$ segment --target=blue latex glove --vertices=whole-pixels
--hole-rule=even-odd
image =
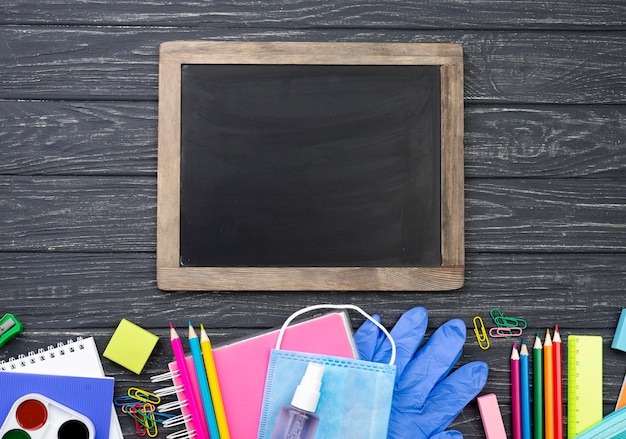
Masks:
[[[462,347],[466,339],[466,328],[464,323],[457,319],[449,321],[436,330],[424,345],[420,348],[427,326],[428,314],[424,308],[416,307],[403,314],[390,332],[396,343],[397,353],[396,361],[397,371],[388,434],[388,439],[462,439],[462,434],[457,431],[444,431],[463,409],[481,390],[486,382],[488,374],[487,364],[483,362],[474,362],[464,365],[450,373],[461,354]],[[355,341],[361,359],[375,362],[388,363],[391,355],[391,345],[381,330],[368,320],[355,333]],[[380,321],[380,316],[374,315],[375,320]]]

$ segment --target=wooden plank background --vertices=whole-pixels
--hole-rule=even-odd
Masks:
[[[189,320],[205,325],[216,343],[278,325],[297,308],[320,302],[355,303],[381,316],[389,328],[410,306],[423,305],[430,311],[429,332],[450,318],[461,317],[468,325],[468,340],[460,363],[481,359],[490,365],[490,378],[483,392],[497,392],[507,426],[511,427],[508,370],[509,340],[494,340],[489,351],[480,351],[471,332],[472,317],[479,314],[489,323],[489,310],[496,306],[509,315],[528,319],[528,336],[558,323],[563,334],[591,334],[604,336],[604,413],[611,411],[626,369],[626,354],[609,348],[621,308],[626,307],[626,146],[626,3],[621,0],[491,1],[418,2],[406,0],[321,2],[306,0],[256,2],[135,0],[103,1],[4,0],[0,24],[0,311],[18,314],[27,329],[0,350],[0,360],[78,335],[94,335],[101,353],[121,318],[127,318],[162,337],[142,376],[135,375],[104,359],[105,372],[115,377],[118,394],[133,384],[154,390],[147,377],[163,372],[172,355],[166,338],[169,320],[181,327]],[[178,40],[434,42],[461,43],[465,53],[465,148],[466,284],[461,290],[445,293],[412,292],[244,293],[239,292],[167,293],[157,290],[155,282],[157,93],[159,43]],[[452,425],[468,438],[484,437],[475,401],[466,408]],[[135,435],[130,419],[120,419],[127,438]],[[355,328],[362,321],[354,315]]]

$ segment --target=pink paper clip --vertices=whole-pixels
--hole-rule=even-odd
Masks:
[[[522,335],[523,331],[521,327],[494,327],[489,329],[489,336],[493,338],[513,337]]]

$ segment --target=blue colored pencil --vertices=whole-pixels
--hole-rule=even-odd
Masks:
[[[208,380],[198,337],[190,321],[189,324],[189,342],[195,368],[195,372],[197,376],[202,398],[202,402],[206,418],[206,421],[211,439],[219,439],[220,437],[214,407],[212,402]]]
[[[521,397],[522,430],[522,439],[531,439],[532,435],[531,430],[531,418],[530,395],[529,372],[529,354],[525,339],[522,338],[522,343],[520,351],[520,375]]]

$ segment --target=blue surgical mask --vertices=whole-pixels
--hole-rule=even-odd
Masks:
[[[304,375],[309,363],[316,363],[325,366],[316,413],[320,418],[315,439],[340,439],[344,438],[375,439],[386,439],[396,372],[395,361],[395,344],[386,329],[370,316],[355,305],[317,305],[299,311],[287,319],[279,335],[276,349],[272,350],[269,363],[259,429],[258,439],[270,439],[282,408],[290,403],[295,390]],[[384,364],[332,356],[280,350],[283,332],[291,321],[300,314],[310,311],[325,308],[339,308],[356,310],[380,327],[390,340],[392,347],[392,358],[389,364]]]

